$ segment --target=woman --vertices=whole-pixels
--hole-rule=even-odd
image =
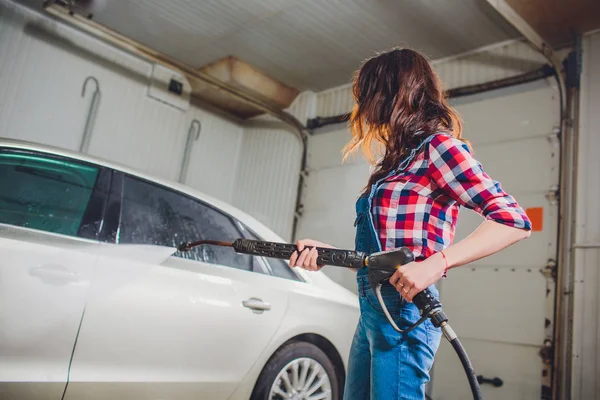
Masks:
[[[428,287],[437,295],[435,284],[449,270],[493,254],[529,236],[531,222],[512,196],[504,192],[499,183],[490,178],[471,154],[468,143],[462,139],[460,119],[444,98],[440,83],[427,59],[417,52],[407,49],[394,49],[366,61],[356,75],[352,86],[356,104],[350,119],[352,137],[345,149],[345,157],[360,147],[365,157],[374,168],[366,187],[356,203],[356,250],[370,253],[406,246],[412,250],[416,261],[401,267],[382,288],[384,301],[400,328],[406,328],[419,319],[419,312],[412,302],[413,296]],[[441,339],[441,332],[428,320],[409,333],[398,334],[387,321],[367,280],[366,269],[357,272],[361,314],[352,345],[343,399],[423,399],[433,361]],[[297,243],[299,251],[290,257],[290,265],[312,270],[322,268],[316,262],[318,254],[314,247],[334,247],[308,238]],[[460,206],[479,212],[486,219],[471,235],[458,243],[452,244]]]

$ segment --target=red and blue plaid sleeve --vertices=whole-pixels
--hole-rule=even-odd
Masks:
[[[473,158],[466,144],[455,138],[445,135],[437,135],[431,140],[428,150],[429,154],[427,172],[430,177],[440,190],[461,205],[479,213],[488,219],[514,227],[529,230],[531,229],[531,223],[526,214],[513,197],[505,192],[501,187],[500,183],[494,180],[485,173],[480,162]]]

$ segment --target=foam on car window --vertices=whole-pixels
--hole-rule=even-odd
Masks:
[[[119,238],[119,243],[153,244],[174,247],[183,242],[205,239],[224,241],[233,241],[239,237],[239,233],[229,217],[193,198],[166,188],[135,178],[127,176],[124,182],[123,200]],[[177,252],[175,256],[248,270],[252,270],[254,265],[252,257],[235,253],[232,249],[213,246],[199,246],[188,252]]]

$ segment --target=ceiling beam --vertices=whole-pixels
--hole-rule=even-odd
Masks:
[[[600,2],[596,0],[507,0],[508,4],[520,15],[547,41],[556,49],[572,45],[577,39],[577,35],[583,35],[600,27]]]

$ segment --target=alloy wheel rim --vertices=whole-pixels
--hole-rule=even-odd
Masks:
[[[331,384],[330,379],[326,371],[320,363],[313,359],[309,358],[298,358],[287,364],[279,373],[275,379],[269,393],[268,400],[332,400]]]

